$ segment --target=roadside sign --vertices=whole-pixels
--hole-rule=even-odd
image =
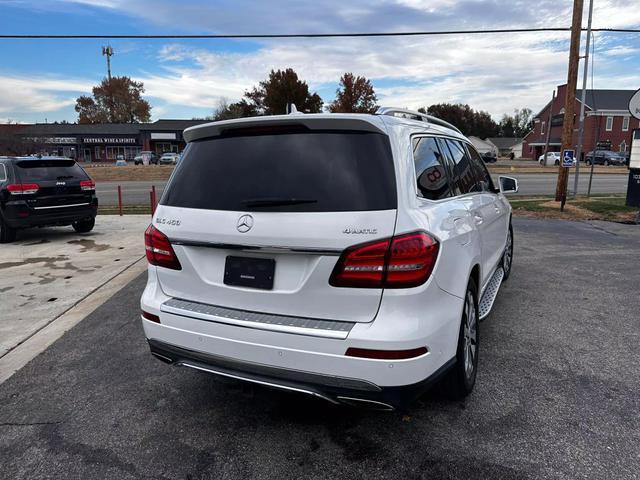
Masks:
[[[626,205],[630,207],[640,207],[640,128],[633,131],[630,155],[629,174],[626,201]]]
[[[574,165],[575,151],[571,149],[567,149],[562,152],[562,167],[571,167]]]
[[[640,119],[640,88],[631,98],[629,104],[629,111],[631,115],[638,119]]]

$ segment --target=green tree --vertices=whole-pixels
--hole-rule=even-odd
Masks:
[[[435,116],[452,124],[461,130],[466,136],[476,136],[484,139],[488,137],[495,136],[498,132],[498,126],[488,112],[480,111],[476,111],[467,104],[456,104],[442,103],[429,106],[426,110],[422,107],[419,111]]]
[[[336,91],[336,99],[329,105],[329,110],[334,113],[375,113],[378,107],[376,104],[377,98],[374,89],[369,80],[362,76],[355,76],[351,73],[345,73],[340,80],[340,87]]]
[[[92,91],[93,96],[82,96],[77,99],[75,109],[79,115],[78,123],[82,124],[95,123],[137,123],[150,121],[151,104],[142,98],[144,91],[143,83],[134,81],[123,75],[122,77],[112,77],[111,80],[104,78],[100,85],[94,87]]]
[[[222,98],[215,109],[210,119],[216,121],[255,116],[258,114],[254,105],[247,102],[245,99],[229,104],[225,98]]]
[[[269,115],[286,114],[288,104],[295,104],[299,111],[310,113],[319,113],[322,109],[323,102],[319,95],[310,93],[307,83],[299,79],[297,74],[293,69],[289,68],[285,70],[272,70],[267,80],[260,82],[258,86],[245,93],[247,102],[258,114]]]

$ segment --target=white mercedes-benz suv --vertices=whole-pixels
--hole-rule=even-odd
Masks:
[[[511,208],[503,193],[517,190],[516,180],[502,176],[497,189],[478,152],[454,126],[426,114],[382,107],[376,114],[295,114],[214,122],[190,128],[183,133],[189,145],[169,182],[145,236],[149,280],[141,300],[143,326],[152,354],[166,362],[272,387],[316,396],[332,402],[383,408],[404,407],[439,378],[453,397],[461,398],[473,390],[479,351],[479,321],[488,315],[501,284],[510,274],[513,248]]]

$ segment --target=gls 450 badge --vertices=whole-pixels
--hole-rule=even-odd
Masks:
[[[156,218],[156,224],[160,225],[179,226],[180,226],[181,222],[180,220],[176,219],[170,219],[164,218],[158,217],[160,218]]]

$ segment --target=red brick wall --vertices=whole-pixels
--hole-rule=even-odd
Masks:
[[[583,143],[583,154],[593,150],[597,142],[610,140],[614,151],[618,151],[620,143],[625,139],[628,151],[631,142],[632,130],[640,127],[640,120],[634,118],[630,119],[628,131],[622,131],[623,115],[614,116],[612,131],[606,131],[606,116],[586,116]],[[549,128],[549,106],[536,117],[541,121],[535,124],[533,131],[525,137],[522,156],[526,158],[536,159],[541,154],[544,147],[534,147],[530,153],[529,143],[534,143],[544,142]],[[558,114],[565,104],[566,85],[560,85],[551,108],[552,116]],[[577,118],[580,111],[580,102],[576,100],[575,111],[576,118],[574,126],[573,146],[574,150],[577,144],[578,130]],[[551,127],[550,138],[562,138],[562,126]],[[542,121],[545,123],[545,133],[541,134]],[[554,146],[549,150],[556,150],[559,148]],[[590,109],[586,109],[587,114]]]

